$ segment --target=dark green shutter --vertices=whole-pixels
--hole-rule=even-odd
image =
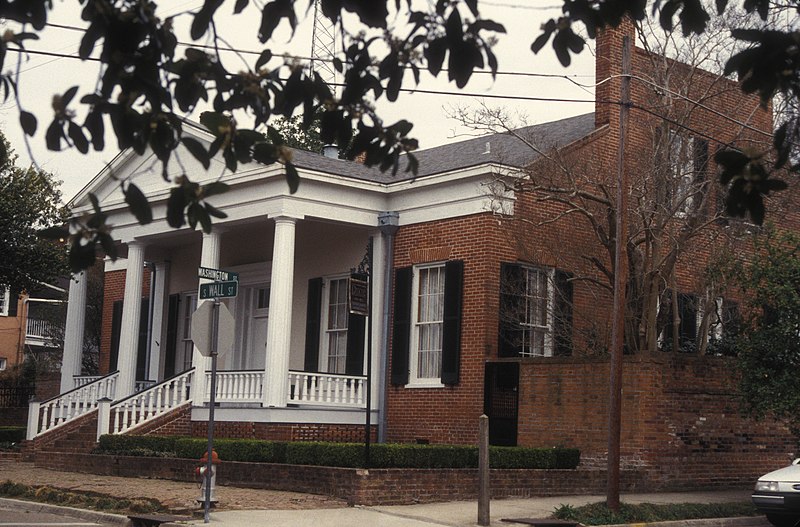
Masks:
[[[147,350],[149,331],[149,298],[146,297],[141,299],[141,305],[139,326],[137,348],[136,377],[137,381],[147,380],[148,372],[146,371],[147,361]]]
[[[114,302],[112,312],[111,343],[109,366],[109,373],[112,372],[117,371],[119,351],[121,328],[123,304],[122,300]]]
[[[554,350],[553,352],[555,356],[569,356],[572,352],[572,324],[573,302],[573,285],[571,279],[573,275],[565,271],[559,270],[555,270],[555,288],[553,312],[553,328]]]
[[[442,364],[441,377],[443,383],[451,385],[459,383],[461,321],[462,311],[464,261],[454,260],[445,263],[445,282],[442,343]]]
[[[679,333],[680,339],[680,347],[679,351],[696,351],[697,325],[697,306],[696,297],[691,294],[678,294],[678,304],[680,319]]]
[[[16,317],[18,310],[19,294],[19,290],[15,288],[11,288],[9,294],[9,304],[7,312],[9,317]]]
[[[365,339],[366,317],[361,315],[348,314],[347,342],[347,348],[345,362],[345,373],[348,375],[364,375],[364,349]]]
[[[319,356],[321,324],[322,286],[322,278],[314,278],[309,280],[308,285],[308,295],[306,325],[305,352],[304,371],[309,372],[315,372],[319,371]]]
[[[521,323],[524,315],[525,269],[518,265],[509,263],[501,263],[500,270],[500,293],[498,357],[515,357],[521,355],[523,343],[523,332]]]
[[[174,294],[169,296],[168,301],[167,327],[165,347],[164,374],[165,379],[169,378],[175,375],[175,364],[177,348],[178,326],[180,311],[180,294]]]
[[[408,383],[409,375],[409,353],[411,322],[412,267],[406,267],[395,270],[392,352],[391,371],[391,383],[395,385],[404,385]]]

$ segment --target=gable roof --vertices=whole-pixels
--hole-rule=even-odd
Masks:
[[[517,136],[506,133],[496,133],[419,151],[414,153],[419,162],[419,170],[416,176],[409,172],[405,172],[406,165],[403,161],[397,175],[393,176],[390,170],[384,173],[375,168],[370,168],[356,162],[326,157],[321,154],[299,150],[295,150],[293,162],[298,167],[317,170],[345,177],[387,184],[410,180],[421,177],[468,168],[489,163],[494,163],[517,167],[528,165],[541,156]],[[589,113],[556,121],[525,127],[515,130],[516,134],[532,142],[542,151],[563,147],[590,134],[595,128],[594,113]]]

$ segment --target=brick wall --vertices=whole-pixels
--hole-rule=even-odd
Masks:
[[[224,485],[324,494],[348,500],[352,505],[390,505],[476,499],[477,494],[477,469],[362,469],[257,463],[231,462],[222,460],[217,475],[217,484]],[[86,454],[56,455],[52,452],[38,452],[35,457],[35,465],[40,468],[103,475],[195,481],[194,469],[199,462],[187,459],[110,456]],[[606,483],[606,473],[602,470],[521,470],[491,469],[492,498],[570,495],[592,493],[602,493]],[[622,475],[623,491],[651,490],[643,485],[641,476],[636,471],[625,471]]]
[[[621,450],[623,467],[638,468],[646,472],[649,484],[661,488],[703,488],[747,485],[768,470],[785,465],[797,454],[797,445],[786,428],[774,422],[746,419],[740,415],[731,360],[717,357],[662,354],[627,357],[624,364]],[[607,448],[609,363],[602,359],[572,358],[524,359],[520,365],[519,410],[519,445],[538,447],[569,445],[581,449],[583,462],[588,466],[604,466]]]
[[[214,431],[215,437],[226,438],[242,438],[284,441],[315,441],[338,442],[362,442],[364,438],[364,425],[310,424],[280,423],[234,422],[215,422]],[[192,421],[191,426],[191,435],[197,437],[206,437],[208,428],[206,421]],[[377,441],[377,429],[374,425],[371,429],[371,441]]]

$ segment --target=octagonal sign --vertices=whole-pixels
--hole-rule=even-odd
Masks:
[[[196,309],[191,318],[191,337],[195,345],[203,356],[210,357],[212,352],[212,331],[214,302],[203,302]],[[218,308],[219,312],[218,321],[217,343],[216,350],[218,355],[222,355],[231,350],[234,338],[235,320],[225,304],[220,303]]]

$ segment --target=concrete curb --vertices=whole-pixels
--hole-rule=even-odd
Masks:
[[[716,518],[700,519],[682,520],[658,522],[609,525],[604,527],[762,527],[770,525],[764,516],[753,516],[749,517]]]
[[[0,506],[31,512],[40,512],[58,514],[66,514],[72,517],[99,523],[119,525],[120,526],[130,526],[131,522],[128,517],[121,515],[83,509],[41,503],[7,498],[0,498]]]

